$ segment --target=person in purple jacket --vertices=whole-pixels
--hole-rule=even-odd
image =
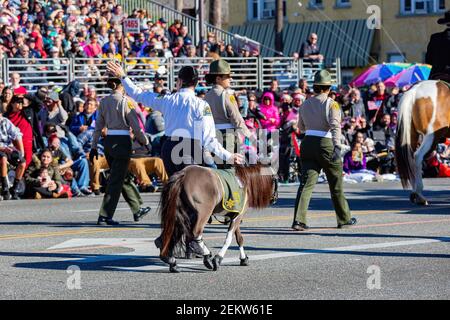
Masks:
[[[344,171],[348,174],[353,173],[356,171],[362,170],[366,169],[366,158],[362,150],[362,144],[357,142],[353,144],[352,150],[345,154],[344,159],[343,167]]]

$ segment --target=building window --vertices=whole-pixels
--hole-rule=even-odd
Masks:
[[[336,7],[339,8],[346,8],[351,7],[351,3],[350,0],[336,0]]]
[[[388,53],[387,56],[387,62],[398,62],[402,63],[405,62],[405,55],[400,53]]]
[[[309,8],[312,9],[323,8],[323,0],[309,0]]]
[[[400,10],[402,15],[413,15],[441,13],[441,12],[445,11],[445,0],[401,0],[401,6]]]
[[[248,16],[249,20],[261,20],[276,19],[276,0],[248,0]],[[286,0],[283,0],[283,16],[286,17]]]
[[[435,1],[435,12],[445,12],[446,10],[445,0],[439,0]]]

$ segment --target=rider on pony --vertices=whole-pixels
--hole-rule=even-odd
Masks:
[[[433,34],[431,37],[430,42],[427,49],[426,58],[426,63],[432,65],[432,68],[429,79],[432,80],[441,80],[450,83],[450,10],[445,13],[445,17],[438,20],[438,24],[447,25],[447,29],[442,32]]]

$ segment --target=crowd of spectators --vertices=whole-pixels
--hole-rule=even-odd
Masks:
[[[170,23],[163,18],[153,17],[144,9],[136,9],[130,14],[125,13],[122,6],[113,0],[18,0],[13,1],[0,0],[0,58],[16,58],[25,59],[23,63],[35,63],[35,59],[48,58],[50,66],[48,68],[56,72],[61,69],[61,61],[55,58],[91,58],[90,65],[85,67],[95,67],[94,58],[114,58],[118,60],[135,57],[142,58],[198,57],[201,45],[205,55],[213,58],[247,56],[258,56],[259,53],[245,46],[237,53],[232,45],[227,45],[212,32],[208,33],[206,38],[201,44],[195,43],[188,27],[178,19]],[[123,34],[122,23],[125,18],[134,18],[140,20],[140,33]]]
[[[59,90],[42,87],[35,93],[24,93],[9,87],[2,87],[0,118],[0,200],[17,199],[21,197],[40,199],[44,198],[77,197],[100,195],[105,184],[109,168],[100,144],[99,149],[100,157],[92,163],[88,161],[97,115],[98,99],[92,95],[82,94],[78,80]],[[150,151],[136,142],[133,146],[133,152],[130,168],[141,191],[156,191],[159,184],[166,181],[167,177],[162,160],[158,157],[159,151],[158,143],[164,130],[162,115],[141,106],[138,111],[141,127],[146,130],[155,147]]]
[[[356,88],[340,88],[336,91],[331,91],[329,96],[340,104],[342,112],[342,137],[344,169],[346,174],[365,172],[377,177],[388,174],[396,174],[395,153],[395,137],[397,124],[398,104],[405,89],[395,88],[387,90],[383,82],[379,82],[361,91]],[[289,182],[299,178],[295,174],[301,164],[299,158],[302,134],[297,127],[298,111],[303,101],[314,93],[305,80],[301,80],[298,85],[287,90],[281,90],[277,80],[273,80],[269,88],[260,92],[249,93],[240,99],[247,101],[249,111],[246,117],[246,121],[249,128],[255,128],[255,122],[261,128],[271,131],[280,130],[280,181]]]
[[[78,197],[101,194],[106,180],[108,165],[100,147],[100,158],[92,164],[87,161],[96,120],[99,99],[94,88],[87,86],[81,89],[79,81],[73,81],[63,88],[42,86],[34,93],[27,92],[19,72],[9,74],[8,84],[0,83],[0,199]],[[68,0],[32,1],[0,1],[0,56],[32,59],[47,58],[53,65],[48,69],[58,75],[58,66],[53,58],[91,58],[83,67],[92,75],[99,75],[94,59],[104,57],[123,59],[122,54],[128,57],[146,57],[149,65],[154,57],[182,57],[189,59],[197,57],[199,47],[195,45],[187,27],[177,20],[170,24],[162,18],[154,19],[144,10],[134,10],[130,17],[140,19],[141,33],[123,36],[121,22],[126,16],[122,7],[113,0]],[[395,88],[387,90],[382,81],[362,91],[356,88],[340,88],[329,95],[342,106],[342,135],[344,170],[346,174],[367,171],[377,174],[395,173],[394,141],[396,130],[398,104],[405,88]],[[289,182],[299,178],[302,133],[297,127],[299,109],[304,101],[314,93],[305,79],[286,90],[281,90],[275,78],[265,90],[236,92],[240,109],[249,130],[264,129],[269,133],[280,132],[280,181]],[[167,181],[167,175],[159,155],[164,128],[163,115],[141,105],[138,110],[141,125],[152,141],[152,151],[134,143],[130,169],[142,191],[156,191],[158,183]],[[213,58],[258,56],[258,52],[244,46],[240,52],[235,52],[233,47],[218,40],[213,32],[209,34],[202,46],[208,56]],[[449,162],[449,148],[442,146],[426,160],[426,172],[431,176],[450,175]],[[296,56],[319,63],[324,59],[317,45],[317,35],[312,33]],[[158,94],[168,90],[163,78],[156,75],[152,88]],[[199,98],[204,96],[205,90],[198,90]],[[119,50],[123,39],[124,51]]]

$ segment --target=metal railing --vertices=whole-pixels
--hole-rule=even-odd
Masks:
[[[273,57],[269,58],[262,58],[261,64],[260,85],[261,88],[265,88],[269,86],[271,81],[274,79],[278,80],[280,89],[285,89],[293,85],[298,85],[299,81],[302,77],[301,76],[300,63],[292,58],[286,58]]]
[[[210,88],[206,84],[205,76],[209,71],[209,66],[212,61],[212,58],[190,58],[184,57],[186,58],[174,58],[173,63],[173,67],[171,71],[171,75],[175,82],[178,76],[180,69],[185,66],[190,66],[194,67],[197,71],[199,75],[199,82],[203,85],[205,89]]]
[[[142,58],[126,58],[124,64],[127,74],[137,85],[141,87],[145,90],[152,90],[156,74],[166,83],[169,88],[173,88],[174,86],[171,75],[172,65],[172,59],[158,58],[140,57]]]
[[[70,80],[78,80],[83,88],[87,87],[96,91],[97,95],[101,97],[106,95],[110,93],[110,89],[106,87],[105,77],[106,69],[107,62],[112,60],[111,59],[99,58],[77,58],[72,60],[72,75]]]
[[[259,72],[258,71],[259,59],[255,57],[248,58],[224,58],[229,64],[232,70],[233,88],[238,89],[248,89],[255,90],[259,88],[260,83],[258,77]]]
[[[340,61],[338,57],[337,59],[327,63],[327,64],[322,63],[310,62],[305,62],[302,60],[300,60],[300,78],[305,79],[310,87],[314,80],[314,74],[318,71],[322,70],[326,67],[328,71],[330,71],[332,78],[333,82],[340,86],[341,82]]]
[[[94,89],[99,97],[109,94],[110,90],[106,87],[105,76],[107,62],[112,59],[100,58],[82,58],[70,59],[66,58],[52,59],[26,59],[10,58],[1,61],[0,68],[4,82],[8,84],[11,73],[15,72],[20,75],[22,84],[28,91],[33,92],[43,86],[63,86],[73,80],[77,80],[81,83],[81,87],[90,87]],[[269,57],[252,57],[246,58],[241,57],[237,58],[223,58],[230,64],[233,79],[232,86],[235,89],[255,90],[268,88],[273,79],[278,80],[281,90],[298,85],[299,79],[306,79],[309,85],[312,85],[314,74],[325,66],[318,64],[312,64],[291,58]],[[158,58],[144,57],[136,58],[130,57],[121,62],[124,68],[133,81],[145,90],[152,90],[156,74],[163,80],[165,89],[174,90],[179,71],[184,66],[192,66],[198,70],[200,86],[208,90],[204,76],[209,73],[209,66],[212,61],[212,58],[190,58],[186,57],[178,58]],[[340,62],[338,58],[330,64],[329,70],[335,83],[341,85]]]
[[[39,87],[46,86],[53,86],[57,85],[62,86],[67,84],[71,79],[72,71],[71,73],[72,61],[67,58],[43,59],[29,58],[10,58],[3,60],[3,72],[2,77],[5,83],[8,83],[10,75],[13,73],[18,73],[21,78],[21,85],[26,88],[28,92],[35,92]]]

